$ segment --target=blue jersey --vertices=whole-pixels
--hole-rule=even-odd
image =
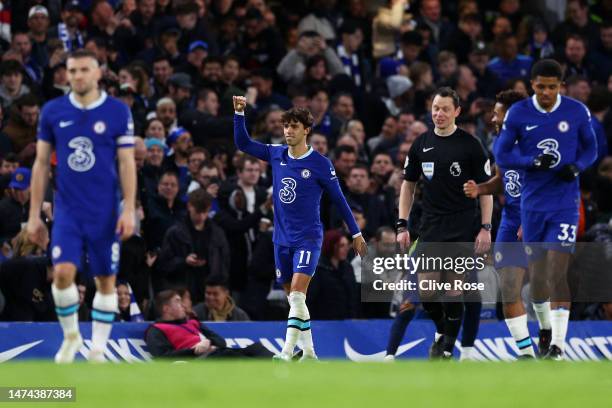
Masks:
[[[75,215],[98,217],[103,214],[117,214],[120,194],[116,158],[117,149],[124,147],[132,147],[134,143],[132,118],[128,106],[103,92],[98,101],[84,108],[75,100],[72,94],[51,100],[42,108],[38,131],[38,139],[45,141],[54,146],[57,159],[56,178],[56,191],[55,205],[58,210]]]
[[[509,216],[518,215],[520,218],[520,207],[522,183],[523,183],[525,174],[524,170],[520,169],[503,168],[498,165],[498,167],[502,180],[504,191],[505,202],[503,211]],[[517,143],[514,145],[512,152],[517,155],[521,153]]]
[[[583,171],[595,161],[597,150],[596,138],[591,125],[591,117],[587,108],[579,101],[559,95],[551,111],[547,112],[539,106],[535,96],[518,102],[512,105],[506,115],[499,138],[495,146],[496,163],[502,168],[525,169],[524,183],[522,183],[521,206],[523,210],[544,212],[578,208],[579,200],[579,185],[577,179],[570,182],[561,180],[556,174],[564,165],[575,164],[579,171]],[[535,157],[544,153],[552,155],[556,158],[549,170],[533,170],[531,166]],[[513,151],[516,141],[518,141],[518,151]]]
[[[273,177],[274,229],[273,240],[275,244],[290,247],[309,245],[320,247],[322,242],[323,234],[323,228],[320,218],[320,200],[324,189],[330,194],[331,199],[340,211],[353,237],[360,235],[360,230],[342,193],[335,170],[329,159],[310,148],[306,154],[296,159],[290,155],[287,146],[279,145],[263,144],[252,140],[249,136],[245,126],[245,115],[235,114],[234,119],[234,135],[236,146],[241,150],[262,160],[268,161],[271,165]]]

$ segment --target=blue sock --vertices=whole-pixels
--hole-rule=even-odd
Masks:
[[[388,341],[387,351],[387,355],[395,355],[400,344],[404,336],[406,328],[415,315],[415,309],[410,309],[402,312],[398,312],[395,318],[391,327],[389,340]]]
[[[464,302],[464,311],[463,328],[461,342],[462,347],[469,347],[473,346],[478,333],[479,326],[480,320],[480,315],[482,307],[482,302]]]

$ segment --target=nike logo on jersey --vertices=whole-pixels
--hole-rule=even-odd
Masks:
[[[298,269],[301,268],[308,267],[308,265],[298,265],[297,267]]]
[[[526,126],[526,131],[529,131],[538,127],[540,125],[534,125],[530,126]]]
[[[288,163],[280,162],[281,167],[282,166],[286,166],[287,164]]]
[[[429,148],[423,148],[422,150],[423,152],[427,152],[434,149],[436,147],[431,147]]]
[[[60,121],[59,123],[59,127],[62,128],[68,127],[74,123],[73,121]]]

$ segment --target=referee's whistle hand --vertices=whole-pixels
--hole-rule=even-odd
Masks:
[[[478,196],[478,186],[474,180],[468,180],[463,186],[463,190],[465,195],[469,198],[476,199]]]
[[[409,247],[410,243],[410,235],[408,231],[402,231],[397,234],[396,242],[400,245],[400,250],[404,250]]]

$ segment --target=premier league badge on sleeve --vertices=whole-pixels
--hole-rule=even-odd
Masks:
[[[423,173],[428,180],[431,180],[434,174],[434,162],[422,162],[422,169]]]

